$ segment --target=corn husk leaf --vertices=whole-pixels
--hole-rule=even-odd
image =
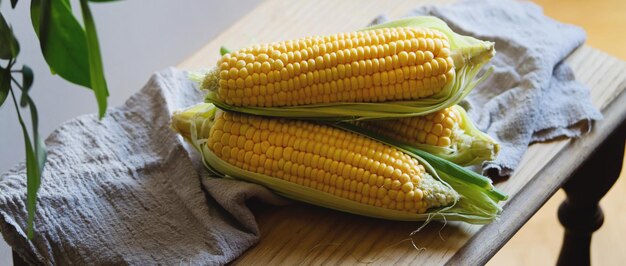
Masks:
[[[199,138],[197,124],[204,128],[211,126],[215,108],[210,104],[200,104],[182,112],[174,113],[172,127],[187,139],[202,155],[205,166],[216,175],[225,178],[231,178],[259,184],[268,188],[283,196],[296,200],[345,212],[372,217],[392,220],[409,221],[450,220],[479,224],[484,224],[493,221],[502,210],[497,204],[498,198],[489,193],[484,184],[477,182],[468,182],[466,177],[451,176],[452,171],[442,171],[432,166],[423,158],[414,153],[406,152],[421,162],[431,176],[448,187],[454,190],[458,196],[451,206],[429,209],[427,213],[420,214],[398,211],[367,205],[310,188],[265,175],[243,170],[224,161],[214,154],[206,145],[206,139]]]
[[[408,153],[421,157],[431,165],[439,172],[443,172],[449,175],[473,184],[485,190],[484,192],[488,194],[492,199],[499,201],[505,200],[509,197],[496,189],[492,184],[492,180],[441,157],[420,149],[411,146],[396,140],[372,132],[368,130],[349,123],[333,123],[335,126],[369,137],[400,149]]]
[[[423,115],[454,105],[462,99],[479,83],[491,73],[492,68],[485,72],[481,77],[477,77],[482,66],[488,62],[495,54],[494,43],[480,40],[467,36],[463,36],[453,32],[442,20],[431,16],[418,16],[398,20],[363,29],[367,30],[394,27],[424,27],[439,30],[449,38],[452,55],[455,63],[456,73],[453,81],[448,83],[442,91],[432,96],[421,99],[408,101],[394,101],[375,103],[362,103],[346,102],[280,107],[253,107],[233,106],[219,100],[215,92],[217,84],[217,70],[209,71],[202,85],[203,89],[210,90],[204,101],[213,103],[221,109],[257,115],[306,119],[329,120],[357,120],[408,117],[410,116]]]

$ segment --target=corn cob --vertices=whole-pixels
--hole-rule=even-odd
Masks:
[[[479,68],[494,55],[493,43],[484,42],[468,37],[455,34],[441,21],[432,17],[419,17],[413,19],[395,22],[355,32],[313,37],[258,45],[225,54],[217,61],[217,66],[203,78],[202,88],[209,90],[207,100],[223,108],[235,111],[270,116],[312,117],[375,118],[394,116],[407,116],[435,111],[458,102],[478,82],[473,80]],[[381,104],[404,105],[404,107],[391,109]],[[372,108],[378,104],[380,109]]]
[[[184,111],[175,113],[173,118],[172,127],[202,153],[205,165],[216,174],[262,184],[288,197],[315,204],[348,212],[382,218],[401,220],[427,220],[433,209],[444,211],[450,209],[460,198],[458,193],[438,177],[438,173],[425,161],[419,157],[370,138],[325,124],[303,121],[256,116],[217,110],[210,104],[202,104]],[[458,215],[457,219],[483,223],[494,218],[499,209],[489,196],[485,196],[494,216],[468,218],[467,214]],[[455,214],[446,213],[452,220]]]
[[[427,97],[441,91],[447,82],[454,77],[454,65],[447,37],[438,31],[425,28],[389,28],[366,31],[311,37],[297,40],[258,45],[224,55],[218,62],[220,74],[217,98],[231,105],[273,107],[342,102],[383,102],[389,100],[409,100]]]
[[[273,177],[367,205],[415,213],[425,213],[428,208],[451,205],[457,197],[453,190],[434,179],[416,159],[394,148],[360,135],[325,125],[302,121],[270,118],[225,112],[218,110],[210,122],[199,127],[197,133],[201,138],[205,138],[208,149],[220,159],[243,170]],[[184,134],[186,126],[176,122],[174,126]]]
[[[456,105],[428,115],[387,120],[361,121],[355,122],[356,125],[371,131],[376,135],[383,136],[399,142],[406,146],[426,151],[453,162],[464,166],[478,164],[488,160],[493,160],[499,151],[499,145],[490,137],[476,128],[462,107]]]

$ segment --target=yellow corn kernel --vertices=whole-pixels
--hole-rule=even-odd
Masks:
[[[391,100],[413,100],[430,96],[442,90],[447,82],[451,81],[455,71],[450,53],[450,45],[446,36],[435,30],[424,28],[398,27],[364,31],[356,33],[343,33],[326,36],[317,36],[288,41],[253,46],[224,55],[218,62],[219,73],[215,77],[208,74],[206,79],[220,79],[214,82],[219,88],[215,89],[218,98],[226,103],[237,106],[251,106],[276,107],[341,102],[379,102]],[[269,86],[279,88],[272,91],[265,89],[263,100],[259,101],[254,87],[265,88]]]
[[[457,129],[462,122],[460,114],[453,108],[446,108],[425,116],[418,116],[398,119],[370,121],[357,122],[357,124],[379,134],[408,143],[426,144],[431,146],[450,147],[455,140],[453,132]]]
[[[436,192],[442,188],[430,185],[436,182],[416,159],[395,148],[363,136],[337,128],[312,122],[251,116],[245,114],[216,111],[210,127],[203,126],[210,123],[201,123],[197,120],[199,137],[206,138],[206,145],[217,157],[236,167],[249,171],[281,179],[340,197],[364,204],[407,212],[425,212],[428,208],[444,206],[452,203],[454,197],[448,197],[449,201],[431,197],[422,197],[424,191]],[[190,129],[184,130],[176,123],[176,115],[173,126],[188,139]],[[418,205],[426,207],[419,209],[414,207]]]

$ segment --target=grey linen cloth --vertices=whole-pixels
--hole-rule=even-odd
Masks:
[[[253,198],[272,204],[283,204],[287,202],[258,185],[210,177],[203,168],[197,154],[168,128],[172,111],[197,103],[203,95],[181,70],[169,69],[156,74],[142,90],[128,100],[122,107],[109,109],[106,117],[100,122],[95,115],[83,116],[65,123],[46,139],[49,153],[40,191],[36,222],[36,237],[31,241],[26,240],[25,172],[23,163],[0,176],[0,229],[6,241],[28,262],[42,264],[224,264],[234,259],[259,240],[259,229],[245,200]],[[467,99],[466,105],[479,126],[502,143],[502,151],[498,160],[485,164],[486,169],[498,175],[508,175],[514,169],[529,143],[561,136],[575,137],[585,132],[578,123],[600,118],[600,114],[590,105],[587,88],[574,81],[570,68],[559,62],[584,41],[584,33],[578,28],[558,23],[543,16],[539,8],[529,3],[499,1],[492,2],[464,3],[446,7],[426,7],[416,10],[411,14],[432,14],[443,18],[458,32],[497,42],[498,54],[494,60],[495,73]]]
[[[65,123],[47,138],[48,159],[42,179],[35,222],[36,235],[30,243],[25,237],[26,212],[25,201],[25,172],[23,163],[0,176],[0,229],[7,243],[28,262],[47,265],[66,264],[92,265],[147,264],[175,265],[184,264],[224,264],[234,259],[259,240],[259,231],[253,215],[244,202],[252,196],[272,204],[280,204],[286,202],[263,187],[253,184],[211,177],[203,167],[196,153],[184,149],[182,139],[169,128],[172,111],[196,104],[204,96],[189,79],[187,73],[174,69],[169,69],[155,74],[141,91],[134,95],[120,108],[110,108],[102,122],[94,115],[82,116]]]

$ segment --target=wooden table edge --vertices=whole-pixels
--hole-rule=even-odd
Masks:
[[[626,91],[622,90],[620,94],[611,101],[602,111],[604,119],[595,123],[594,128],[589,134],[576,139],[562,140],[570,142],[560,151],[560,156],[555,156],[516,194],[505,202],[501,216],[495,222],[482,226],[454,256],[450,258],[447,264],[452,265],[464,264],[475,265],[482,265],[488,262],[514,235],[561,187],[579,168],[587,159],[594,155],[597,148],[621,127],[626,126],[626,104],[619,103],[626,103]],[[588,147],[583,149],[577,149],[585,152],[567,156],[568,153],[578,147]],[[544,182],[537,177],[553,178],[552,182]],[[519,204],[523,201],[533,201],[540,204]],[[622,88],[626,87],[626,80],[619,84]],[[534,206],[523,210],[520,206]],[[494,239],[494,235],[501,236]],[[548,189],[542,188],[549,185]]]

